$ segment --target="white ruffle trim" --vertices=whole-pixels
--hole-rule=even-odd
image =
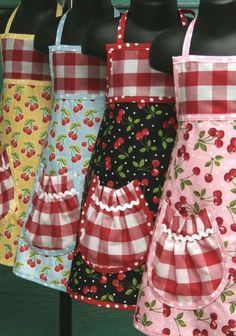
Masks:
[[[2,167],[0,167],[0,172],[3,172],[7,170],[10,166],[9,164],[5,165],[4,163]]]
[[[169,237],[174,238],[174,240],[178,241],[182,241],[184,242],[188,241],[192,242],[196,240],[200,240],[207,237],[214,232],[213,229],[208,228],[206,231],[199,231],[199,233],[198,234],[188,235],[185,236],[174,233],[164,224],[162,224],[162,232],[166,233]]]
[[[101,202],[95,194],[94,195],[93,193],[92,198],[98,206],[102,209],[107,211],[108,212],[112,212],[125,211],[126,209],[130,209],[134,206],[136,206],[140,204],[140,200],[139,199],[135,201],[130,201],[132,202],[123,205],[113,206],[109,207],[108,205]]]
[[[43,191],[39,183],[38,185],[39,199],[43,199],[47,202],[49,202],[53,200],[63,200],[69,196],[71,197],[78,194],[75,188],[70,189],[72,190],[65,191],[63,194],[62,192],[56,193],[47,193]]]

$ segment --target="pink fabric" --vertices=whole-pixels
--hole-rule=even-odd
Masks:
[[[178,134],[169,169],[160,206],[161,212],[157,219],[156,226],[147,263],[147,270],[144,274],[134,320],[135,327],[147,335],[196,336],[206,336],[235,335],[236,329],[236,192],[235,184],[236,172],[235,158],[236,148],[235,106],[236,102],[236,56],[229,57],[188,55],[191,38],[194,26],[194,21],[190,26],[186,35],[182,56],[174,57],[174,73],[179,124]],[[202,284],[201,290],[189,295],[189,289],[194,278],[189,274],[193,268],[192,259],[188,257],[185,248],[187,243],[183,241],[176,243],[170,235],[174,233],[191,234],[201,226],[197,219],[204,209],[211,209],[205,222],[207,227],[211,226],[212,230],[207,237],[202,236],[196,243],[196,250],[201,245],[197,262],[204,267],[207,261],[203,254],[207,245],[211,254],[217,252],[210,260],[214,265],[211,271],[207,265],[202,275],[206,281],[210,280],[209,284]],[[167,286],[160,291],[161,284],[155,276],[163,246],[166,254],[165,262],[170,256],[170,263],[166,265],[166,280],[178,274],[179,261],[179,250],[184,251],[184,260],[189,263],[189,267],[179,275],[176,285],[172,287],[172,295]],[[186,226],[185,218],[195,218],[197,226]],[[174,210],[168,214],[168,220],[164,219],[166,206]],[[169,230],[169,237],[165,236],[162,231],[164,223]],[[174,257],[176,264],[170,269]],[[177,220],[175,216],[183,219]],[[165,266],[160,271],[165,271]],[[181,296],[176,295],[181,291]]]

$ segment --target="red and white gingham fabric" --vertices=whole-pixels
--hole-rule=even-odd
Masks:
[[[191,41],[195,22],[194,19],[189,26],[183,46],[183,52],[181,56],[173,57],[176,95],[176,107],[179,115],[191,115],[191,118],[198,114],[203,115],[235,114],[236,108],[236,101],[235,97],[236,87],[236,56],[230,56],[226,57],[222,56],[210,56],[193,55],[189,54]]]
[[[32,80],[51,81],[49,65],[48,56],[36,51],[33,44],[33,39],[24,39],[9,37],[3,37],[1,41],[2,47],[3,70],[5,79]]]
[[[169,206],[161,211],[162,224],[159,230],[159,234],[155,236],[156,244],[151,253],[153,256],[149,270],[149,275],[153,288],[160,299],[169,305],[177,307],[188,305],[192,308],[202,307],[214,299],[216,292],[222,291],[225,279],[225,270],[222,251],[222,244],[216,226],[217,226],[210,211],[206,209],[201,210],[198,215],[193,215],[186,217],[181,216],[178,211]]]
[[[52,61],[54,77],[54,88],[55,94],[68,94],[78,92],[85,95],[90,94],[104,94],[105,89],[106,85],[105,83],[106,75],[106,67],[103,62],[92,57],[88,57],[84,55],[80,52],[77,53],[73,51],[58,51],[52,55]]]
[[[55,250],[58,254],[59,251],[72,250],[75,246],[78,229],[78,222],[80,214],[80,210],[79,203],[73,180],[69,175],[56,176],[42,175],[40,178],[32,199],[32,204],[29,216],[25,226],[25,237],[32,247],[42,250],[42,252]]]
[[[14,183],[13,179],[9,165],[8,155],[6,150],[4,150],[0,155],[0,220],[4,218],[8,213],[11,208],[11,205],[14,200]]]
[[[78,247],[86,263],[99,272],[117,272],[131,269],[138,266],[146,261],[150,237],[150,234],[153,228],[153,216],[146,203],[140,187],[139,181],[135,181],[117,190],[104,186],[100,185],[98,177],[94,176],[92,181],[87,199],[80,221],[80,234]]]
[[[189,62],[181,63],[177,65],[178,69],[179,92],[179,107],[180,115],[185,114],[224,114],[235,113],[236,109],[236,100],[235,96],[236,88],[236,63],[217,63],[207,62],[203,60],[200,62],[191,61],[191,55]]]
[[[158,102],[175,102],[174,95],[175,97],[173,77],[174,76],[153,70],[149,64],[149,58],[150,44],[140,43],[125,43],[124,40],[125,29],[127,18],[127,13],[121,16],[118,28],[116,44],[109,44],[106,46],[107,52],[107,70],[108,76],[107,99],[109,103],[120,102],[139,102],[143,103]],[[187,25],[188,23],[187,19],[180,11],[180,17],[183,25]]]

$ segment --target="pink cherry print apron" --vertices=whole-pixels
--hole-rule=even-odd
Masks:
[[[117,34],[117,42],[107,46],[107,70],[108,74],[107,105],[90,166],[88,175],[86,191],[82,202],[84,206],[80,220],[79,241],[75,254],[68,286],[68,292],[76,300],[99,306],[124,310],[133,310],[135,306],[146,259],[154,222],[153,216],[157,211],[159,200],[175,137],[175,128],[176,124],[174,104],[174,98],[173,77],[153,70],[149,67],[148,56],[151,44],[125,43],[124,39],[127,14],[123,14],[120,19]],[[187,18],[180,13],[183,24],[187,24]]]
[[[144,274],[134,319],[134,326],[147,335],[204,336],[235,335],[236,331],[236,199],[235,179],[236,126],[236,56],[207,56],[189,55],[191,41],[195,20],[190,25],[186,34],[182,56],[173,58],[176,93],[176,104],[179,125],[177,137],[164,187],[164,192],[147,262],[147,268]]]
[[[10,17],[6,26],[5,33],[0,35],[3,66],[3,86],[1,99],[0,120],[1,129],[0,134],[2,148],[0,154],[0,263],[5,265],[12,266],[14,262],[15,258],[19,235],[23,224],[40,156],[42,152],[45,137],[49,121],[51,117],[51,110],[53,103],[53,98],[51,92],[51,81],[48,57],[36,51],[33,45],[34,35],[28,34],[16,34],[10,32],[12,23],[17,13],[18,6]],[[62,8],[59,4],[57,7],[57,16],[62,15]]]
[[[49,126],[47,139],[37,174],[30,204],[20,239],[16,261],[14,267],[14,274],[27,279],[65,292],[70,270],[72,257],[76,242],[80,212],[80,206],[84,185],[85,178],[90,159],[99,129],[105,105],[105,83],[106,69],[104,64],[99,60],[83,55],[81,51],[81,46],[62,45],[61,40],[63,29],[67,16],[68,11],[61,19],[58,28],[55,46],[50,46],[50,61],[55,101],[52,113],[52,119]]]

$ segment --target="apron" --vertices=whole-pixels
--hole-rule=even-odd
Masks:
[[[72,269],[68,285],[68,293],[76,300],[99,306],[124,310],[133,310],[136,303],[146,259],[154,222],[154,214],[157,210],[162,191],[163,184],[175,138],[176,128],[174,97],[173,77],[153,70],[149,67],[148,56],[151,44],[125,43],[124,39],[127,14],[123,14],[120,19],[117,34],[117,42],[107,46],[107,66],[108,78],[107,105],[90,166],[84,199],[78,238],[78,244],[72,264]],[[181,14],[182,24],[187,24],[186,18]]]
[[[31,192],[39,160],[43,147],[49,121],[51,118],[51,111],[53,100],[51,89],[51,81],[48,61],[48,57],[34,50],[33,43],[34,35],[10,33],[11,25],[17,12],[17,7],[9,19],[6,28],[5,33],[0,36],[3,65],[3,87],[2,91],[0,117],[1,131],[0,176],[0,263],[11,267],[14,263],[18,239],[23,223]],[[62,7],[58,4],[57,11],[57,16],[62,15]]]
[[[236,228],[235,169],[236,133],[235,128],[236,56],[207,56],[189,55],[191,39],[194,26],[194,20],[189,27],[185,38],[182,56],[173,58],[177,110],[179,126],[175,145],[164,188],[164,197],[160,206],[160,213],[157,219],[146,268],[142,283],[134,321],[136,328],[148,335],[161,335],[182,336],[199,335],[214,336],[235,334],[236,281]]]
[[[55,101],[52,113],[52,119],[49,125],[47,143],[42,155],[32,195],[32,201],[29,207],[19,243],[16,261],[13,272],[18,276],[65,292],[70,270],[73,253],[76,243],[80,213],[80,206],[85,179],[90,159],[100,126],[105,104],[105,83],[106,69],[104,64],[99,60],[83,55],[81,51],[81,46],[61,45],[61,39],[68,11],[61,19],[58,28],[55,46],[50,46],[50,57],[51,73],[53,80]]]

